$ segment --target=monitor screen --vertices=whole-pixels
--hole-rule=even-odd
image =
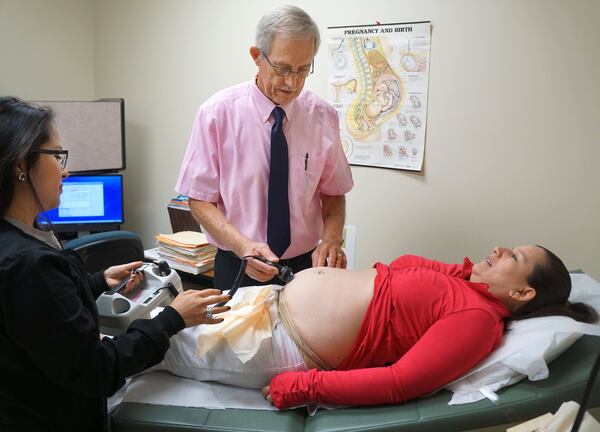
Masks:
[[[123,190],[122,175],[117,174],[109,175],[73,175],[63,181],[62,190],[59,207],[48,211],[41,215],[39,219],[39,224],[46,224],[45,216],[57,231],[86,231],[111,229],[124,222],[123,201]]]

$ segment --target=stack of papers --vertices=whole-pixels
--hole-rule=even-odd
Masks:
[[[155,237],[158,245],[157,252],[160,258],[164,260],[173,268],[194,274],[198,274],[213,269],[214,265],[214,261],[217,249],[215,246],[209,244],[204,233],[193,231],[182,231],[174,234],[159,234]]]
[[[185,210],[190,210],[189,205],[188,197],[184,195],[178,195],[177,197],[171,198],[169,203],[168,206],[173,208],[177,208]]]

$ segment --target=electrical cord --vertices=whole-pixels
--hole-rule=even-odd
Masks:
[[[165,289],[168,289],[173,297],[173,298],[177,297],[179,293],[174,285],[170,282],[168,284],[156,290],[155,293],[157,293]]]
[[[238,273],[234,282],[232,286],[228,292],[231,299],[240,286],[244,277],[246,268],[248,263],[248,257],[243,257]],[[221,302],[215,305],[215,307],[219,307],[223,306],[228,302],[224,301],[226,302]]]

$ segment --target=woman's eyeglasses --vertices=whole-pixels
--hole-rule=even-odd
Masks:
[[[67,162],[68,158],[68,150],[48,149],[36,149],[31,151],[33,152],[31,153],[49,154],[55,156],[55,157],[59,163],[62,169],[65,169],[66,167]]]

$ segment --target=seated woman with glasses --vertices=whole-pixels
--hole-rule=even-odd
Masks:
[[[161,361],[169,345],[169,338],[184,327],[200,324],[214,324],[222,321],[217,314],[228,307],[217,307],[210,312],[217,317],[208,319],[205,315],[208,305],[229,299],[217,290],[189,291],[176,297],[171,305],[153,319],[134,321],[125,334],[112,338],[100,338],[97,308],[94,301],[102,292],[114,287],[142,263],[136,262],[112,267],[92,275],[86,274],[82,259],[74,251],[64,251],[53,233],[39,230],[36,221],[38,214],[57,207],[60,200],[62,180],[67,176],[66,165],[68,152],[62,148],[51,110],[30,105],[17,98],[1,97],[0,105],[0,383],[0,431],[17,430],[103,431],[107,429],[106,397],[117,391],[125,382],[125,378]],[[126,291],[138,284],[141,276],[134,276],[128,284]]]
[[[568,302],[571,286],[570,274],[557,256],[541,246],[520,246],[510,249],[496,246],[486,258],[475,264],[465,258],[464,264],[447,264],[412,255],[402,256],[388,265],[377,263],[372,269],[355,271],[332,268],[313,268],[302,271],[286,286],[249,287],[240,289],[229,303],[231,311],[224,314],[224,322],[213,327],[188,329],[175,336],[163,362],[156,367],[189,378],[263,389],[263,394],[279,408],[287,408],[312,402],[357,405],[397,403],[426,394],[444,386],[468,371],[493,351],[502,341],[505,320],[561,314],[585,322],[596,322],[597,313],[585,304]]]

